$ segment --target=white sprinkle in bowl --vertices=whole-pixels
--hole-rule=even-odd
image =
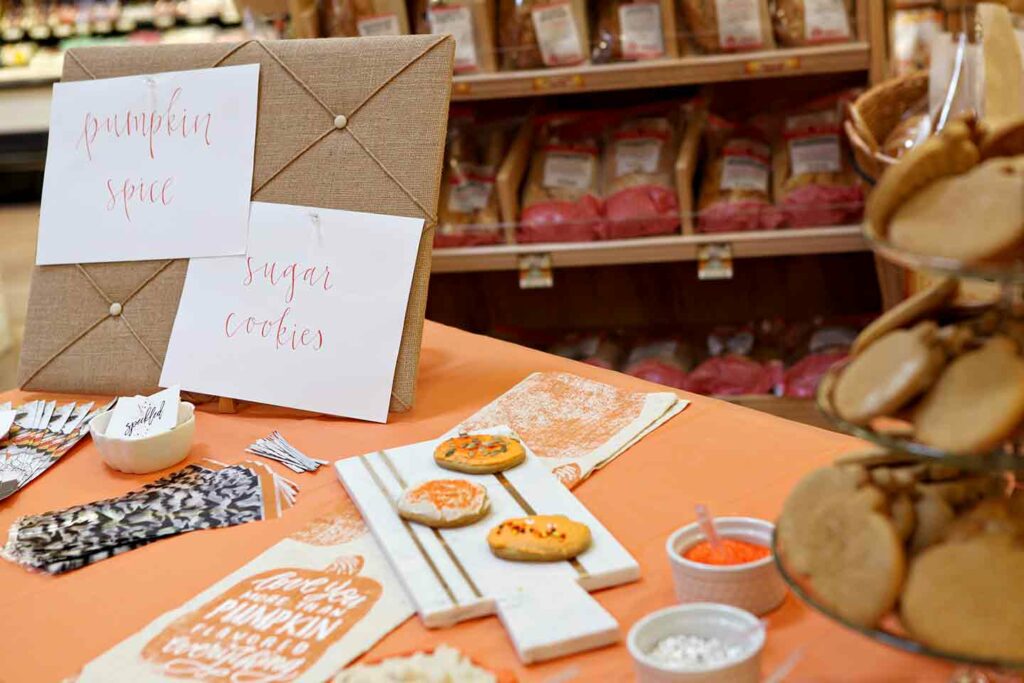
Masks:
[[[632,658],[639,683],[757,683],[760,679],[760,660],[765,641],[765,631],[759,619],[749,612],[732,606],[712,603],[693,603],[665,608],[647,615],[634,624],[627,635],[627,648]],[[683,664],[669,664],[649,654],[664,637],[685,635],[712,637],[730,644],[739,645],[741,649],[736,658],[714,667],[689,667]]]

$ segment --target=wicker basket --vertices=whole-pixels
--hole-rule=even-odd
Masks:
[[[855,100],[851,106],[850,117],[845,126],[857,164],[866,175],[876,180],[887,167],[897,161],[894,157],[881,153],[881,147],[892,131],[901,121],[908,110],[926,96],[928,91],[928,74],[924,70],[882,82],[871,88]]]

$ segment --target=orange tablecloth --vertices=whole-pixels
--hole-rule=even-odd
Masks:
[[[639,617],[675,602],[664,540],[676,528],[691,521],[694,503],[704,502],[717,514],[735,514],[774,519],[788,490],[805,471],[859,445],[855,440],[711,399],[691,395],[692,405],[574,491],[639,561],[643,573],[640,582],[596,593],[598,599],[620,622],[623,636]],[[74,674],[81,666],[166,611],[181,604],[323,512],[345,494],[330,467],[314,475],[300,475],[299,504],[278,520],[187,534],[159,542],[56,578],[34,574],[0,560],[0,679],[7,683],[51,681]],[[236,415],[200,413],[192,458],[209,457],[231,462],[247,459],[244,447],[278,428],[298,447],[319,458],[334,459],[437,437],[533,371],[563,370],[634,390],[654,390],[655,386],[629,377],[430,323],[425,332],[416,408],[384,425],[334,419],[282,417],[270,409],[252,407]],[[832,624],[792,598],[770,616],[764,672],[784,661],[796,647],[805,651],[789,681],[943,681],[950,675],[947,667],[886,648]],[[515,670],[523,681],[627,681],[633,678],[631,661],[623,644],[531,667],[521,667],[496,617],[480,619],[445,630],[427,631],[415,616],[379,643],[368,655],[373,658],[449,642],[489,666]],[[158,477],[122,475],[105,467],[88,440],[19,494],[0,505],[0,530],[3,534],[16,517],[117,495]],[[8,392],[0,400],[25,400],[36,396]]]

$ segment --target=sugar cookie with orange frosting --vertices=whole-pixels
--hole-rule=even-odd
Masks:
[[[507,560],[543,562],[558,561],[571,559],[582,553],[590,546],[591,536],[589,528],[584,524],[572,520],[562,515],[532,515],[532,516],[508,519],[492,529],[488,535],[487,541],[494,555]]]
[[[475,522],[486,516],[490,507],[489,498],[485,487],[475,482],[458,479],[438,479],[424,482],[410,487],[403,491],[396,504],[400,517],[432,527],[447,528],[466,526]]]
[[[520,464],[525,460],[525,451],[522,444],[515,438],[506,436],[479,434],[459,436],[445,440],[435,449],[434,458],[436,463],[443,468],[471,474],[490,474],[504,471]]]

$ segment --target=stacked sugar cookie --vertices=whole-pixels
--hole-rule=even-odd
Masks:
[[[926,140],[885,173],[869,198],[865,211],[868,234],[876,240],[912,254],[940,258],[963,264],[1015,264],[1024,256],[1024,185],[1024,118],[1013,119],[996,127],[968,118],[950,123],[941,133]]]
[[[877,319],[855,342],[851,361],[821,388],[824,407],[848,423],[878,428],[877,418],[894,417],[906,422],[906,437],[952,455],[978,455],[1008,448],[1024,421],[1024,319],[1019,306],[995,301],[967,306],[958,300],[958,281],[952,278],[941,279]],[[969,118],[955,121],[907,155],[885,173],[869,199],[866,213],[866,231],[885,251],[953,272],[981,273],[1019,283],[1024,282],[1024,118],[1017,116],[992,125]]]
[[[587,526],[561,515],[530,515],[505,520],[490,530],[487,540],[493,554],[506,560],[543,562],[569,560],[582,553],[591,545],[591,535]],[[399,515],[408,520],[436,528],[452,528],[474,524],[487,516],[490,506],[487,490],[481,483],[464,479],[436,479],[419,483],[404,490],[395,503]],[[522,464],[526,457],[525,449],[517,439],[508,436],[474,434],[458,436],[444,441],[435,448],[434,461],[442,468],[470,475],[496,475]]]
[[[992,306],[966,309],[955,306],[957,280],[945,278],[898,305],[869,325],[853,344],[851,360],[818,389],[825,408],[847,422],[879,430],[896,430],[900,435],[952,455],[978,455],[1000,450],[1017,436],[1024,418],[1024,321],[1008,308]]]
[[[1005,495],[1006,481],[1000,475],[967,473],[946,466],[882,451],[843,455],[830,467],[817,470],[805,476],[787,497],[777,528],[778,553],[785,568],[802,582],[815,600],[844,620],[863,627],[876,627],[895,609],[904,629],[924,644],[954,655],[1024,662],[1024,505],[1022,492]]]
[[[866,231],[885,257],[950,273],[874,320],[853,343],[850,360],[829,374],[819,388],[819,403],[845,430],[918,455],[881,450],[843,456],[830,467],[811,472],[790,492],[777,527],[777,558],[818,604],[848,623],[910,637],[947,656],[1001,662],[1014,669],[1024,667],[1024,493],[1004,470],[1024,470],[1021,442],[1024,424],[1024,317],[1019,297],[1005,296],[981,302],[962,296],[958,275],[981,275],[1007,283],[1024,284],[1024,117],[1016,116],[991,118],[998,126],[969,119],[956,121],[912,151],[883,175],[866,208]],[[898,614],[900,627],[893,629],[892,613]]]

